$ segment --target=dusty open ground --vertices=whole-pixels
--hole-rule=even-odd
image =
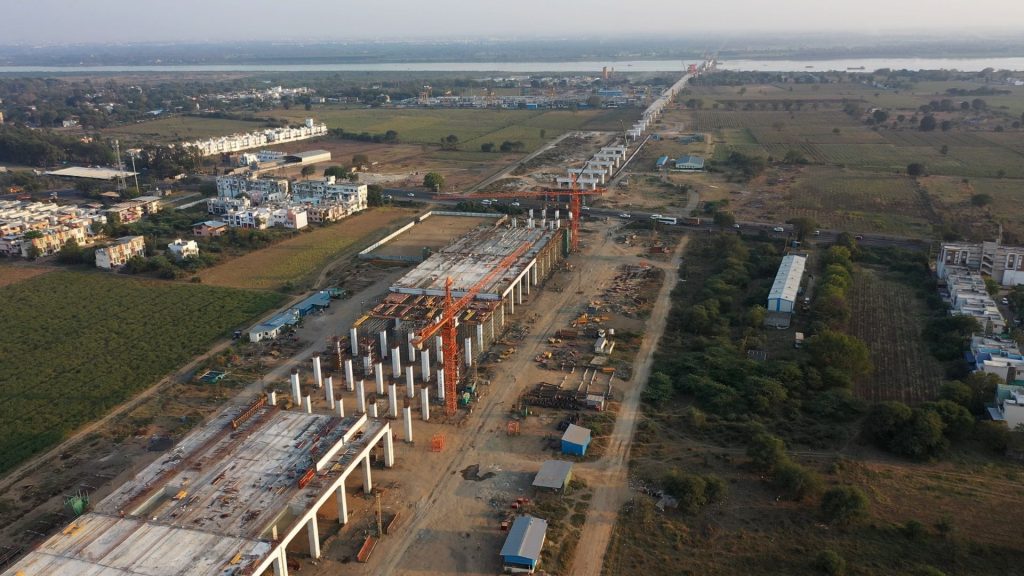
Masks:
[[[425,247],[435,251],[449,244],[452,240],[479,226],[486,225],[493,225],[498,218],[459,216],[449,216],[431,215],[428,219],[400,235],[372,252],[373,256],[386,257],[416,257],[422,255]]]
[[[23,262],[0,263],[0,287],[18,282],[52,271],[52,268],[27,264]]]

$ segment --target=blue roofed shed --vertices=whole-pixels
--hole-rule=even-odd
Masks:
[[[658,158],[656,162],[656,168],[660,169],[665,167],[669,159],[668,155],[663,155]]]
[[[263,340],[267,340],[276,339],[286,327],[296,324],[299,319],[299,313],[297,309],[293,308],[275,316],[269,320],[258,324],[252,327],[249,332],[249,338],[251,342],[259,342]]]
[[[317,310],[324,309],[330,306],[331,295],[329,291],[320,291],[299,302],[294,308],[298,313],[300,317],[304,317]]]
[[[563,435],[561,442],[562,453],[581,456],[584,456],[591,440],[591,430],[589,429],[570,424]]]
[[[506,572],[534,573],[539,563],[541,552],[545,541],[547,525],[545,520],[528,515],[524,515],[516,518],[501,550],[500,555],[504,568]]]
[[[700,171],[704,169],[704,159],[700,157],[691,155],[685,155],[675,160],[675,170],[684,171]]]

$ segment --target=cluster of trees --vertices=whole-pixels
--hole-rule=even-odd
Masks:
[[[859,352],[842,334],[821,337],[811,361],[755,361],[747,358],[747,349],[763,347],[765,340],[763,326],[766,310],[760,303],[766,296],[779,262],[779,255],[771,243],[752,243],[750,248],[734,235],[721,235],[694,244],[688,260],[707,267],[707,277],[694,277],[686,264],[680,272],[691,280],[677,290],[653,373],[644,391],[644,401],[656,408],[667,407],[679,394],[692,398],[702,412],[720,422],[743,422],[772,424],[810,444],[826,445],[843,435],[841,426],[862,414],[863,406],[851,393],[852,374],[864,369],[860,361],[845,362],[846,353],[857,359]],[[843,357],[843,362],[836,362],[835,356]]]
[[[517,152],[521,152],[525,151],[526,147],[524,143],[520,141],[506,141],[508,140],[502,142],[500,146],[496,147],[494,143],[490,142],[481,144],[480,148],[482,152],[489,153],[497,150],[503,153]]]
[[[780,495],[789,500],[800,501],[805,498],[819,493],[823,484],[821,478],[813,471],[791,460],[786,452],[783,440],[766,432],[762,432],[755,435],[750,441],[747,447],[747,453],[753,467],[760,473],[768,477],[772,486],[780,491]]]
[[[829,248],[822,260],[821,280],[816,283],[813,311],[815,321],[820,322],[824,328],[835,330],[844,330],[851,316],[851,312],[847,298],[847,294],[852,282],[853,265],[851,251],[846,247],[837,245]]]
[[[366,131],[357,133],[347,131],[342,128],[333,128],[329,130],[330,135],[336,138],[366,142],[394,144],[399,142],[399,135],[397,131],[392,130],[388,130],[384,133],[372,134]]]
[[[698,475],[682,473],[677,469],[671,469],[661,480],[662,487],[667,494],[677,499],[681,511],[688,514],[694,514],[707,505],[724,500],[727,494],[727,484],[715,475]]]
[[[712,160],[708,162],[707,170],[711,172],[726,172],[730,180],[736,178],[744,181],[748,181],[756,177],[762,173],[767,166],[767,162],[764,157],[756,155],[750,155],[736,151],[732,151],[724,160],[720,161]]]
[[[1001,453],[1005,450],[1009,432],[1002,423],[987,421],[978,422],[978,417],[983,417],[987,405],[995,396],[1000,379],[994,374],[974,372],[961,379],[944,383],[940,389],[939,400],[912,407],[900,402],[883,402],[872,407],[862,425],[862,432],[865,439],[888,451],[915,459],[924,460],[939,456],[954,442],[972,436],[996,452]]]
[[[112,148],[106,144],[98,141],[82,142],[81,139],[41,130],[35,130],[7,124],[0,126],[0,162],[7,162],[32,166],[50,166],[64,162],[87,164],[112,164],[115,160]]]
[[[444,176],[436,172],[429,172],[424,177],[423,182],[423,186],[438,191],[444,186],[445,182]]]
[[[197,148],[192,147],[178,146],[156,146],[144,146],[135,160],[135,166],[138,170],[147,172],[149,177],[155,179],[164,179],[195,172],[203,163],[203,159]]]

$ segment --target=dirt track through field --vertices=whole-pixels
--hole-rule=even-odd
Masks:
[[[640,395],[650,373],[657,344],[665,329],[671,301],[669,297],[677,282],[681,256],[688,242],[688,237],[684,237],[677,247],[669,264],[665,266],[666,278],[658,295],[634,363],[633,375],[630,384],[630,391],[622,404],[610,439],[608,449],[602,458],[592,463],[581,464],[580,468],[588,472],[594,494],[578,543],[572,574],[594,576],[601,574],[604,558],[620,508],[629,499],[628,476],[629,453],[639,414]]]

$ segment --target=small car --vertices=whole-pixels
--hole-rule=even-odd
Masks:
[[[856,235],[855,238],[857,240],[863,240],[864,238],[864,236],[862,235]]]
[[[415,197],[415,194],[411,192],[406,195],[409,197]]]
[[[515,207],[519,207],[521,205],[520,202],[516,201],[513,201],[511,204],[511,206]]]
[[[821,235],[821,231],[819,230],[815,230],[813,233],[814,236],[819,236]]]
[[[732,227],[736,229],[739,229],[741,227],[739,223],[734,223]]]
[[[1001,300],[1001,304],[1005,305],[1009,305],[1009,301],[1007,297],[1003,297]]]
[[[775,232],[783,232],[786,230],[781,226],[777,226],[773,228],[774,233]]]
[[[622,213],[618,214],[618,217],[625,219],[629,219],[631,218],[631,214],[627,213]]]
[[[649,217],[652,219],[658,219],[663,218],[663,215],[659,214],[653,214]]]

